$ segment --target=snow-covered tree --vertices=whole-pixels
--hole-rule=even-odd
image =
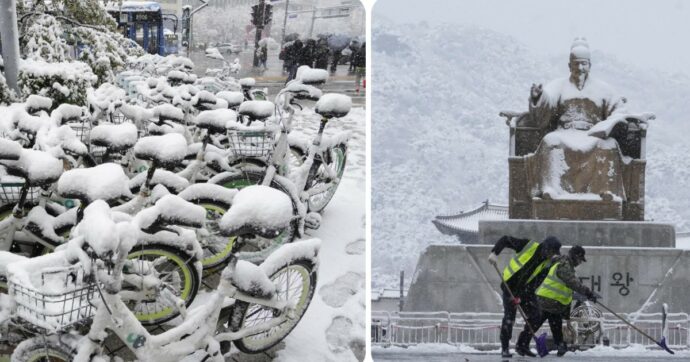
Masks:
[[[97,82],[97,78],[88,65],[82,62],[75,61],[55,62],[47,62],[40,60],[25,59],[21,64],[18,78],[18,82],[21,94],[25,95],[38,94],[52,99],[54,108],[63,103],[67,103],[81,105],[85,105],[87,96],[88,89],[94,86]]]
[[[115,20],[106,12],[103,1],[90,0],[66,1],[68,0],[38,1],[19,0],[17,7],[21,21],[20,28],[20,47],[24,58],[49,62],[64,62],[70,54],[68,44],[76,48],[77,59],[87,64],[98,79],[96,84],[112,81],[116,72],[123,70],[129,56],[141,56],[145,52],[134,42],[117,33]]]

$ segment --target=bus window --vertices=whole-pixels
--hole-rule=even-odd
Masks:
[[[135,41],[142,47],[144,47],[144,39],[143,24],[141,23],[136,23],[135,26],[135,32],[136,30],[135,37]]]
[[[158,27],[155,25],[149,25],[148,46],[148,53],[153,54],[157,54],[158,52],[159,41],[158,40]]]

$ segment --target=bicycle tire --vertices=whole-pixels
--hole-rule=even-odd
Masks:
[[[65,345],[58,340],[57,336],[53,335],[48,337],[38,336],[27,339],[18,344],[11,356],[11,362],[68,362],[73,360],[76,354],[71,347]]]
[[[264,333],[246,337],[233,342],[238,349],[245,353],[254,354],[266,351],[282,341],[294,329],[306,312],[315,292],[317,280],[314,263],[307,259],[297,259],[281,267],[269,277],[279,287],[278,294],[279,298],[289,297],[290,288],[286,291],[282,288],[289,285],[278,279],[285,275],[286,280],[290,280],[290,269],[298,274],[292,274],[301,278],[301,292],[296,294],[299,298],[296,305],[294,318]],[[276,316],[273,310],[259,305],[238,300],[234,305],[229,320],[229,329],[235,333],[247,324],[248,317],[263,316],[268,319]]]
[[[139,258],[144,261],[146,256],[160,265],[167,261],[171,266],[170,271],[177,270],[176,274],[171,274],[173,288],[176,292],[177,296],[184,300],[186,306],[191,305],[199,290],[201,281],[199,261],[194,257],[177,248],[162,244],[154,243],[135,246],[128,255],[128,259]],[[128,305],[139,321],[145,326],[162,324],[178,316],[179,312],[174,306],[161,306],[157,297],[152,300],[132,301]],[[157,269],[158,274],[167,270],[165,269]],[[137,287],[129,284],[130,289]],[[161,256],[167,260],[160,260]],[[127,286],[123,282],[123,289]],[[177,285],[181,286],[176,289]]]
[[[305,188],[308,190],[322,183],[323,172],[319,172],[320,168],[325,165],[329,167],[333,165],[337,180],[333,185],[320,194],[310,196],[307,203],[309,212],[321,212],[330,202],[336,192],[343,175],[347,159],[347,148],[344,144],[340,144],[330,149],[326,156],[326,160],[315,159],[312,167],[316,167],[312,175],[316,175],[308,180]]]
[[[217,236],[219,237],[206,239],[199,237],[198,239],[204,253],[203,259],[201,260],[202,266],[204,270],[214,269],[226,265],[231,255],[233,245],[236,237],[227,237]],[[212,234],[218,231],[217,223],[228,210],[230,206],[213,200],[201,199],[194,202],[206,210],[206,230]]]

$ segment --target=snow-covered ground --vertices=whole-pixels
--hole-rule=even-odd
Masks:
[[[490,351],[480,351],[464,345],[456,346],[443,344],[437,345],[429,344],[406,347],[385,347],[376,346],[372,347],[372,356],[375,361],[417,361],[421,360],[438,362],[463,361],[469,361],[473,362],[502,360],[511,361],[518,361],[541,360],[532,358],[521,357],[515,354],[512,359],[501,359],[499,354],[496,350]],[[675,351],[673,356],[664,351],[647,349],[640,345],[633,345],[623,349],[615,349],[611,347],[598,346],[587,351],[575,352],[569,352],[562,357],[556,357],[555,352],[551,352],[549,356],[545,357],[546,360],[557,360],[562,362],[573,361],[595,361],[599,362],[612,361],[645,362],[675,360],[688,360],[690,356],[690,350]]]
[[[365,110],[361,108],[353,108],[347,116],[328,124],[326,134],[343,130],[351,131],[345,172],[338,189],[331,202],[323,212],[321,226],[318,230],[307,233],[322,240],[319,263],[318,281],[316,293],[303,319],[286,339],[284,349],[277,351],[275,360],[284,362],[291,361],[350,361],[363,360],[365,345],[365,152]],[[318,116],[310,111],[304,111],[302,121],[298,121],[296,127],[307,132],[316,132]]]

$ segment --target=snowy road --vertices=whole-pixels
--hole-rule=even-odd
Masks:
[[[501,357],[497,351],[483,352],[475,350],[470,347],[443,345],[426,345],[406,348],[396,347],[387,348],[377,347],[372,347],[372,357],[374,361],[399,361],[462,362],[505,361],[521,362],[526,361],[546,361],[550,360],[562,362],[589,361],[601,362],[612,361],[622,361],[633,362],[680,361],[690,359],[690,350],[677,351],[674,356],[659,350],[647,350],[643,347],[638,345],[623,349],[616,349],[609,347],[598,347],[584,352],[570,352],[562,357],[557,357],[554,352],[543,358],[535,358],[521,357],[516,355],[512,358],[506,359]]]

